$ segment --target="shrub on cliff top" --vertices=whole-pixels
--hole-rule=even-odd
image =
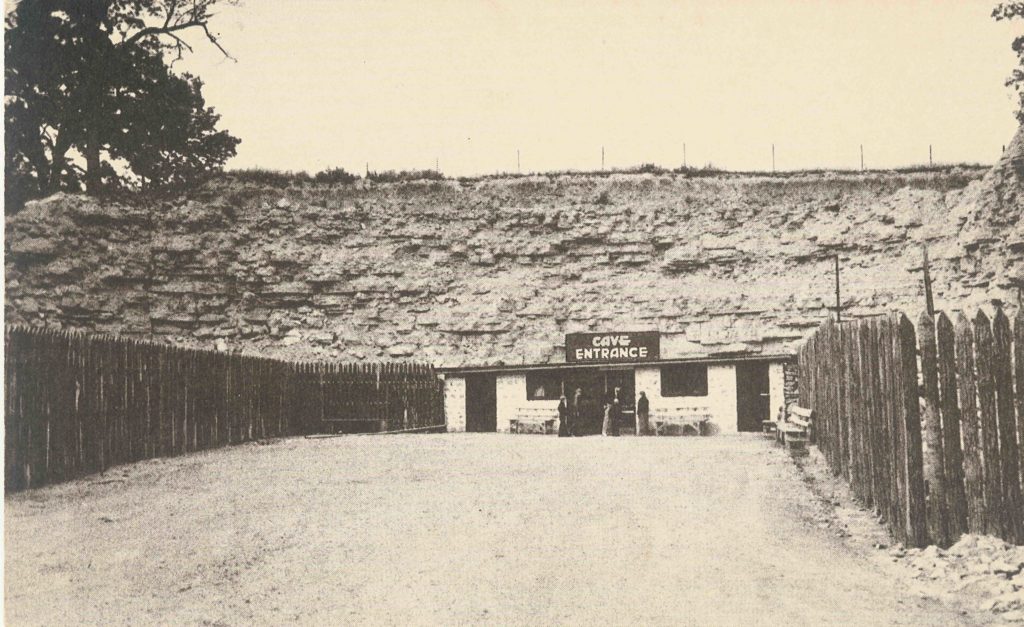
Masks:
[[[302,185],[311,183],[324,184],[350,184],[358,180],[359,176],[349,173],[341,167],[324,169],[312,176],[304,171],[284,171],[261,168],[251,168],[231,170],[224,173],[223,178],[230,179],[240,183],[266,187],[283,188],[295,185]]]
[[[355,182],[359,177],[346,171],[342,168],[329,168],[316,173],[313,178],[316,183],[331,184],[349,184]]]
[[[439,172],[434,170],[406,170],[400,171],[389,170],[378,172],[369,172],[367,178],[371,181],[381,183],[388,183],[408,181],[427,180],[442,180],[446,177]]]
[[[304,171],[295,172],[274,170],[261,168],[249,168],[245,169],[231,170],[224,174],[225,178],[230,178],[240,183],[279,188],[285,188],[294,184],[309,183],[312,179],[309,174]]]

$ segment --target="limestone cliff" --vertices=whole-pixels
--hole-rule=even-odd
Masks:
[[[786,353],[828,314],[834,299],[833,257],[840,255],[844,316],[867,316],[898,308],[913,313],[924,307],[920,243],[928,243],[937,306],[948,309],[971,308],[997,298],[1015,307],[1024,281],[1024,136],[1021,132],[991,171],[957,169],[916,173],[823,173],[780,176],[570,175],[324,187],[309,185],[284,190],[243,185],[226,178],[178,200],[142,204],[98,203],[86,197],[61,195],[35,202],[6,222],[7,321],[162,337],[174,342],[282,355],[352,360],[418,359],[445,366],[561,361],[564,333],[587,330],[661,330],[663,355],[709,355],[735,352]]]

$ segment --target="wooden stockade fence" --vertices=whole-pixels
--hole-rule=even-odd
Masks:
[[[6,392],[5,397],[6,460],[5,489],[10,491],[45,485],[102,471],[114,465],[261,439],[317,433],[422,430],[444,427],[443,386],[432,367],[418,364],[351,364],[296,362],[184,348],[125,338],[10,326],[5,329]]]
[[[801,404],[814,408],[817,417],[815,441],[831,468],[848,480],[856,497],[883,517],[895,539],[909,546],[950,545],[964,532],[994,535],[1024,545],[1024,311],[1018,314],[1012,326],[1000,308],[992,319],[980,311],[972,320],[960,313],[954,325],[945,314],[922,315],[916,328],[904,314],[839,323],[831,321],[822,325],[799,350]]]

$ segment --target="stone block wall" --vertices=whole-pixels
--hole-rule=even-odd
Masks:
[[[456,376],[446,376],[444,383],[444,396],[445,420],[448,432],[465,432],[467,423],[466,406],[466,381],[464,377]]]
[[[794,361],[784,363],[784,395],[785,403],[788,407],[789,403],[799,402],[799,371],[798,364]]]

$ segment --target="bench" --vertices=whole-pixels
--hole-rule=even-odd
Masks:
[[[707,407],[675,407],[655,409],[650,420],[655,435],[707,435],[708,431],[707,425],[711,421],[712,417]]]
[[[510,433],[517,434],[528,434],[533,433],[546,435],[555,433],[555,424],[558,419],[557,409],[522,407],[517,409],[515,417],[510,420]]]
[[[813,421],[814,415],[812,410],[798,406],[793,402],[785,413],[785,419],[777,424],[776,431],[776,440],[794,455],[807,455],[807,445],[811,440],[813,433]]]

